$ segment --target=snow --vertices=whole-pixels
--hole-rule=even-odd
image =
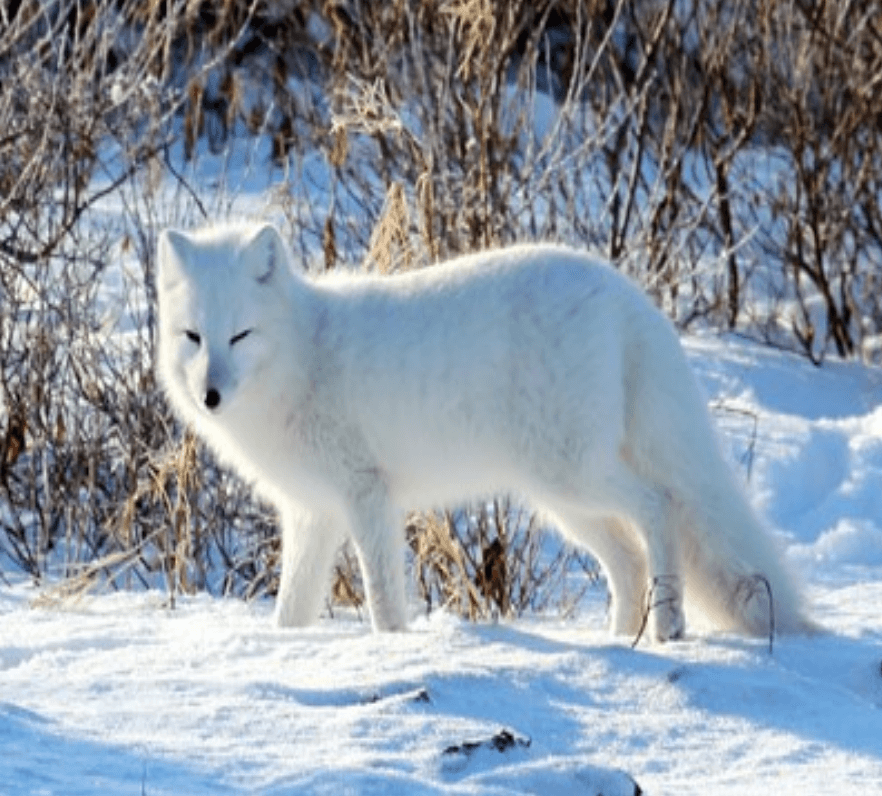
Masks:
[[[597,588],[572,620],[548,615],[474,626],[441,612],[414,618],[407,633],[377,635],[355,614],[326,618],[308,630],[278,630],[271,623],[272,604],[197,597],[180,599],[171,611],[158,592],[101,594],[61,608],[34,607],[39,591],[19,579],[0,585],[0,795],[43,794],[263,794],[634,794],[634,781],[648,794],[882,793],[882,372],[856,364],[829,362],[819,369],[799,358],[732,338],[692,337],[684,342],[734,462],[805,584],[814,616],[827,630],[813,637],[776,638],[770,654],[768,642],[711,633],[696,620],[686,641],[659,646],[608,637],[605,631],[605,595]]]

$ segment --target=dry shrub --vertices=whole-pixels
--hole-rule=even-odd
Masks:
[[[363,269],[367,271],[376,271],[385,276],[398,271],[407,271],[414,267],[414,250],[409,238],[410,218],[402,185],[394,182],[388,190],[384,207],[379,220],[370,239],[370,244]]]
[[[38,582],[72,576],[71,590],[98,583],[116,587],[134,584],[165,587],[171,595],[203,588],[241,592],[274,562],[263,541],[268,534],[266,513],[187,436],[182,440],[155,381],[153,258],[155,236],[167,203],[150,193],[162,180],[182,98],[173,85],[164,85],[175,27],[165,5],[103,0],[87,2],[14,3],[0,8],[0,114],[6,134],[0,138],[0,383],[0,568],[26,572]]]
[[[829,354],[877,358],[882,346],[882,220],[880,216],[882,73],[878,3],[800,0],[550,0],[495,3],[484,0],[296,0],[283,4],[230,0],[220,4],[82,0],[25,1],[0,7],[0,340],[0,564],[40,578],[92,569],[92,579],[116,585],[141,582],[178,592],[197,589],[254,596],[275,592],[278,542],[272,514],[176,426],[154,381],[154,243],[159,227],[226,213],[229,174],[207,168],[222,190],[198,181],[200,159],[218,153],[227,165],[264,151],[290,243],[305,263],[322,251],[326,268],[360,264],[384,272],[427,266],[457,254],[523,240],[558,240],[600,250],[642,284],[677,321],[738,329],[804,351],[817,363]],[[517,572],[543,557],[517,541],[536,521],[494,504],[412,522],[410,539],[423,598],[472,616],[522,611]],[[154,192],[171,181],[177,184],[174,203]]]
[[[879,5],[870,1],[805,3],[797,0],[550,0],[495,3],[478,0],[336,0],[286,3],[284,8],[233,0],[211,9],[189,4],[164,52],[178,68],[189,135],[208,139],[215,150],[243,135],[267,136],[287,190],[290,232],[305,259],[324,244],[326,265],[364,262],[392,186],[399,186],[412,213],[407,221],[415,263],[431,263],[460,253],[525,239],[562,240],[601,250],[637,279],[680,324],[705,323],[741,330],[799,349],[818,361],[828,353],[874,355],[882,329],[877,268],[881,255],[877,175],[882,173],[876,121],[882,97]],[[303,188],[317,179],[330,188],[324,193]]]
[[[472,620],[500,617],[520,616],[527,612],[555,611],[567,616],[577,609],[585,591],[596,583],[599,575],[596,564],[589,555],[566,546],[543,526],[537,515],[520,507],[507,498],[498,499],[456,511],[412,514],[407,521],[407,535],[412,554],[418,592],[428,611],[439,606]]]

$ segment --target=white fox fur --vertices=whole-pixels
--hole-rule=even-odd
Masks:
[[[719,451],[706,406],[671,325],[637,288],[605,263],[555,245],[525,245],[469,256],[425,270],[390,277],[336,276],[311,281],[301,273],[274,227],[250,223],[162,233],[158,248],[159,372],[173,407],[207,442],[281,510],[284,550],[276,619],[284,626],[309,624],[320,612],[335,551],[348,536],[357,550],[375,629],[393,630],[405,627],[404,512],[509,491],[545,513],[567,538],[593,552],[605,571],[611,595],[611,627],[616,634],[639,633],[649,599],[651,633],[660,641],[683,635],[683,594],[722,628],[763,635],[769,633],[771,592],[777,631],[808,630],[799,594]]]

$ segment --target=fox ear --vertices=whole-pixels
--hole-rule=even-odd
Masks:
[[[183,278],[184,274],[182,264],[187,262],[189,252],[192,245],[187,234],[173,229],[166,229],[161,232],[158,240],[157,255],[157,284],[163,288],[168,289]]]
[[[284,244],[278,231],[272,224],[265,224],[258,229],[247,245],[245,251],[248,256],[248,262],[253,276],[258,283],[265,285],[272,282],[276,271],[284,261],[285,255]]]

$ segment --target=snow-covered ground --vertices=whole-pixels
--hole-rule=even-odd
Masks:
[[[882,792],[882,373],[853,364],[830,363],[818,370],[803,360],[731,339],[691,338],[686,343],[736,466],[750,477],[748,489],[782,538],[793,566],[803,577],[815,616],[829,631],[813,638],[778,638],[770,655],[767,642],[709,634],[695,621],[687,641],[660,646],[609,638],[604,631],[605,596],[598,588],[573,620],[547,616],[474,626],[441,613],[414,619],[409,633],[377,636],[356,616],[326,619],[307,631],[281,631],[271,626],[271,605],[201,597],[181,600],[171,612],[157,593],[99,595],[63,609],[32,608],[37,591],[23,582],[0,586],[0,795],[279,794],[634,794],[634,780],[648,794],[866,794]]]

